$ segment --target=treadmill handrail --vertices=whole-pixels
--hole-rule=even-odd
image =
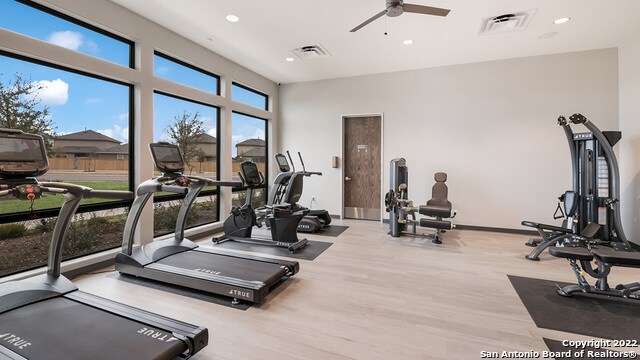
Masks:
[[[47,274],[55,278],[59,277],[61,273],[62,254],[65,240],[65,236],[74,215],[83,198],[100,197],[109,197],[115,199],[129,199],[133,196],[130,192],[122,191],[106,191],[100,190],[96,191],[91,188],[79,185],[59,182],[37,182],[42,186],[44,190],[60,189],[66,191],[63,195],[65,200],[61,208],[53,230],[48,257]]]
[[[235,187],[242,186],[242,183],[237,181],[215,180],[203,177],[178,174],[175,176],[169,176],[165,175],[147,180],[141,183],[136,190],[136,196],[130,209],[125,226],[121,251],[127,255],[132,256],[135,237],[135,232],[144,207],[154,193],[167,190],[176,193],[186,194],[181,203],[181,206],[176,220],[175,235],[175,239],[179,241],[184,239],[188,212],[194,202],[201,191],[205,186],[226,186]],[[186,186],[164,184],[178,178],[179,177],[186,178],[188,182]]]

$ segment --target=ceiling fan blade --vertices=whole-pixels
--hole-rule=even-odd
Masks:
[[[403,8],[404,12],[417,13],[438,16],[447,16],[450,11],[449,9],[439,8],[420,5],[410,4],[404,3]]]
[[[350,30],[350,32],[355,32],[372,22],[377,19],[386,14],[386,9],[375,15],[361,24],[354,28],[355,29]]]

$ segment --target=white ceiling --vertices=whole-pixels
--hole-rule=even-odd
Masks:
[[[285,83],[325,79],[483,61],[603,48],[615,47],[640,34],[640,0],[405,0],[409,3],[448,8],[452,11],[446,18],[407,13],[395,18],[382,17],[356,33],[350,33],[349,30],[384,9],[385,0],[156,0],[152,2],[137,0],[111,0],[215,52],[276,82]],[[482,18],[532,9],[537,10],[528,27],[523,31],[483,36],[477,36]],[[285,57],[294,57],[290,51],[294,48],[321,43],[333,57],[286,62]],[[562,25],[553,25],[553,19],[570,16],[572,20]],[[235,14],[240,18],[240,22],[232,23],[224,19],[227,14]],[[538,39],[539,35],[552,31],[558,32],[557,36],[547,39]],[[409,47],[401,44],[406,38],[416,42]],[[385,18],[388,35],[384,36]]]

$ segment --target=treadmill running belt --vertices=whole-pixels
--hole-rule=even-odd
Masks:
[[[175,359],[187,349],[186,344],[172,336],[172,334],[149,327],[141,323],[112,314],[63,297],[59,297],[25,306],[0,315],[0,345],[28,359],[66,360],[85,359],[97,360],[154,359]]]
[[[198,271],[230,277],[250,281],[260,281],[270,286],[280,280],[284,274],[284,270],[280,265],[271,263],[245,259],[238,257],[195,251],[187,251],[175,254],[162,259],[156,262],[159,264],[167,265],[183,269]]]

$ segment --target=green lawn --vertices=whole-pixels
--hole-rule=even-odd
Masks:
[[[101,190],[115,190],[128,191],[128,181],[74,181],[69,183],[71,183],[89,187]],[[0,200],[0,214],[28,211],[30,206],[30,201],[17,200],[9,197],[6,197]],[[64,200],[62,195],[54,195],[46,192],[41,198],[34,201],[34,210],[39,210],[43,209],[56,208],[62,206]],[[82,204],[87,204],[111,201],[97,198],[90,199],[84,199]]]

